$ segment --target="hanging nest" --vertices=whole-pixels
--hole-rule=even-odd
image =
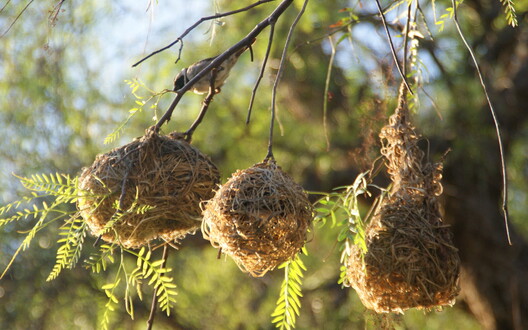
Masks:
[[[212,245],[232,257],[241,269],[255,277],[262,276],[282,263],[294,257],[305,244],[307,231],[312,219],[312,206],[302,188],[272,160],[267,160],[252,167],[235,173],[216,193],[215,197],[206,204],[202,226],[202,231],[204,238],[210,241]]]
[[[449,226],[443,223],[440,212],[438,198],[441,194],[442,163],[423,163],[423,153],[417,145],[419,138],[409,120],[405,86],[401,86],[399,104],[386,126],[381,131],[382,153],[385,158],[393,186],[391,196],[383,201],[367,227],[365,236],[367,251],[362,251],[360,247],[355,246],[347,263],[347,275],[349,283],[353,286],[365,306],[379,313],[386,312],[394,312],[401,313],[410,308],[430,309],[435,307],[454,304],[455,299],[459,292],[458,282],[460,263],[458,251],[453,245]]]
[[[79,179],[79,188],[84,192],[84,196],[78,200],[78,207],[82,216],[95,236],[100,236],[104,241],[117,243],[126,248],[137,248],[156,238],[161,238],[167,241],[175,241],[200,227],[202,217],[200,203],[213,197],[214,189],[219,182],[219,171],[209,158],[184,140],[181,134],[174,133],[168,136],[160,136],[151,127],[143,137],[107,153],[98,156],[92,165],[84,169]]]

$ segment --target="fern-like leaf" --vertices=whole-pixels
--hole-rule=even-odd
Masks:
[[[87,226],[85,221],[78,217],[71,217],[61,228],[59,234],[60,238],[57,242],[61,244],[57,251],[56,262],[46,281],[54,280],[64,268],[72,269],[78,261],[80,256],[86,233]]]
[[[37,218],[42,211],[34,202],[31,206],[33,210],[27,208],[21,211],[17,211],[11,216],[4,218],[0,218],[0,227],[10,223],[11,222],[18,221],[22,219],[26,219],[30,217],[33,218]],[[4,206],[0,208],[0,216],[10,212],[13,208],[13,210],[20,208],[21,204],[25,202],[27,203],[30,202],[30,199],[25,200],[21,200],[13,202]]]
[[[439,26],[439,31],[443,31],[445,27],[445,20],[449,18],[453,18],[454,12],[453,7],[449,7],[447,8],[446,9],[446,13],[442,14],[439,18],[440,19],[436,19],[436,14],[435,17],[435,24]],[[464,1],[462,0],[456,0],[455,2],[456,8]],[[434,9],[434,4],[435,2],[433,0],[433,7]]]
[[[88,259],[84,261],[85,263],[85,268],[90,269],[94,273],[99,273],[102,271],[106,271],[107,266],[108,262],[113,263],[115,262],[115,257],[114,259],[113,253],[116,247],[114,244],[110,245],[106,244],[102,244],[99,249],[98,253],[93,253]]]
[[[114,293],[114,291],[120,283],[121,279],[119,278],[120,272],[118,271],[114,281],[111,283],[106,284],[102,286],[102,290],[104,290],[106,295],[107,295],[108,299],[105,305],[105,308],[101,322],[101,329],[105,330],[109,330],[110,320],[110,316],[111,312],[114,312],[118,304],[118,300]]]
[[[285,273],[283,282],[282,282],[280,294],[274,311],[271,315],[273,324],[278,328],[287,330],[295,328],[296,319],[299,315],[301,306],[300,297],[302,297],[302,292],[301,288],[302,284],[303,272],[306,268],[298,253],[293,259],[282,264],[279,268],[283,268]]]
[[[342,265],[338,283],[347,286],[348,284],[346,274],[347,263],[352,251],[353,246],[357,246],[364,253],[367,249],[366,243],[365,222],[361,215],[358,197],[361,195],[371,196],[368,188],[374,186],[369,183],[370,170],[359,174],[352,185],[334,188],[338,191],[326,195],[315,203],[315,209],[317,213],[316,217],[320,222],[324,223],[330,218],[333,225],[341,228],[337,240],[340,244],[341,257],[340,261]]]
[[[37,192],[43,193],[47,195],[55,196],[58,203],[75,203],[79,195],[77,184],[78,177],[71,178],[69,175],[65,174],[56,173],[54,174],[35,174],[28,177],[23,177],[15,175],[26,189]]]
[[[514,1],[512,0],[500,0],[504,8],[505,13],[508,24],[512,26],[512,27],[516,27],[518,24],[515,7]]]
[[[132,108],[129,110],[129,114],[127,118],[116,128],[108,135],[106,136],[104,140],[104,144],[109,144],[115,142],[122,134],[125,128],[134,116],[141,112],[143,108],[143,104],[142,104],[138,107]]]
[[[150,108],[156,110],[160,99],[164,94],[168,92],[167,90],[160,92],[156,92],[150,89],[142,82],[136,79],[131,80],[127,80],[125,81],[129,86],[131,88],[131,92],[136,99],[135,102],[136,106],[130,109],[128,117],[115,129],[104,139],[104,144],[112,143],[118,139],[122,134],[125,128],[132,119],[133,117],[142,112],[145,107],[153,100],[153,104],[150,105]],[[148,97],[144,97],[138,94],[138,91],[140,88],[148,93]],[[157,120],[156,115],[154,120]]]
[[[176,302],[175,296],[177,295],[176,286],[173,282],[173,278],[168,276],[172,269],[163,267],[164,260],[151,261],[151,251],[146,249],[144,247],[137,253],[126,250],[137,257],[137,262],[136,267],[131,274],[130,277],[137,288],[140,295],[141,290],[140,286],[142,280],[148,281],[148,285],[153,287],[158,297],[158,303],[162,311],[166,312],[167,316],[170,316],[170,312]]]
[[[12,257],[4,271],[0,276],[0,280],[5,275],[19,253],[27,249],[37,233],[39,231],[54,221],[61,220],[67,217],[71,217],[73,212],[64,211],[64,204],[69,203],[74,203],[77,199],[78,195],[77,184],[77,177],[73,178],[67,175],[57,173],[48,175],[44,174],[36,174],[29,177],[24,177],[16,176],[27,190],[31,190],[31,197],[24,197],[22,200],[14,202],[0,208],[0,215],[15,211],[15,214],[8,217],[0,218],[0,226],[7,224],[11,222],[29,218],[38,219],[36,223],[27,233],[21,244]],[[36,199],[45,198],[47,199],[54,198],[49,206],[45,199],[41,201],[41,205],[37,207]],[[81,250],[75,250],[71,256],[70,261],[76,261]],[[15,210],[20,208],[23,203],[29,204],[32,209],[28,208],[16,211]],[[58,274],[60,268],[55,268],[55,273]],[[80,248],[80,244],[75,246]]]

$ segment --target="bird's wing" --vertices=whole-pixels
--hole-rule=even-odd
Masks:
[[[203,69],[212,61],[217,57],[211,57],[209,58],[203,59],[193,64],[187,68],[187,76],[191,79],[198,73]]]

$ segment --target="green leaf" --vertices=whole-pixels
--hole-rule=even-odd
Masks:
[[[300,315],[300,309],[301,303],[299,297],[302,297],[301,287],[303,274],[301,270],[306,270],[305,266],[300,258],[300,255],[296,255],[293,259],[281,265],[285,272],[285,276],[281,286],[280,294],[277,300],[275,311],[271,315],[273,324],[278,328],[284,328],[288,329],[295,328],[296,316]]]
[[[164,260],[158,260],[154,262],[151,265],[151,267],[160,267],[164,262]],[[148,259],[147,257],[146,259]]]
[[[136,281],[136,285],[138,288],[138,293],[140,293],[138,278],[140,275],[143,279],[148,280],[147,285],[152,286],[160,300],[158,302],[162,310],[165,311],[168,316],[176,301],[175,297],[178,291],[174,290],[177,286],[173,282],[173,278],[165,275],[171,272],[171,268],[163,268],[164,259],[151,262],[150,259],[152,255],[152,251],[142,248],[137,254],[133,252],[127,251],[137,257],[136,265],[138,266],[132,272],[130,282]]]

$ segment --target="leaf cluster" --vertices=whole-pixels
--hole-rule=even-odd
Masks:
[[[336,239],[340,244],[341,258],[340,277],[337,283],[348,286],[346,275],[347,262],[351,254],[353,245],[357,247],[364,253],[367,251],[365,231],[365,225],[372,213],[373,208],[378,204],[379,198],[375,201],[366,219],[362,218],[360,207],[359,197],[363,195],[370,197],[369,187],[375,187],[383,191],[384,189],[369,183],[370,179],[370,171],[366,171],[358,175],[352,185],[336,188],[334,192],[327,194],[316,203],[316,210],[317,214],[315,218],[323,227],[330,219],[332,227],[342,227]]]
[[[129,109],[127,118],[120,124],[109,134],[104,138],[104,144],[109,144],[115,142],[123,133],[126,127],[135,116],[143,111],[147,107],[155,112],[153,120],[157,121],[156,111],[158,107],[161,97],[171,91],[165,90],[157,92],[148,87],[141,81],[137,79],[133,79],[131,80],[125,80],[126,84],[130,87],[131,93],[135,98],[135,106]],[[140,89],[147,92],[147,96],[140,95],[139,91]]]
[[[276,303],[276,307],[272,315],[272,322],[277,328],[289,330],[290,329],[295,328],[296,319],[300,314],[302,292],[301,288],[302,284],[302,280],[304,276],[303,272],[307,270],[299,254],[297,254],[294,258],[282,264],[278,269],[284,269],[284,279],[282,283],[279,297]],[[303,253],[307,255],[305,248],[303,248]]]
[[[79,198],[91,198],[88,192],[78,189],[78,178],[56,173],[50,175],[38,174],[27,177],[17,177],[25,188],[31,191],[31,196],[8,204],[0,208],[0,227],[15,221],[36,219],[37,221],[29,231],[4,271],[3,277],[20,251],[27,249],[37,233],[51,223],[61,220],[65,221],[59,229],[57,244],[59,244],[56,256],[56,262],[46,280],[51,281],[57,278],[64,269],[73,269],[80,259],[88,228],[87,224],[75,207],[67,207],[68,204],[75,204]],[[155,290],[161,310],[170,315],[170,310],[174,307],[176,293],[173,278],[169,276],[171,269],[164,266],[166,260],[151,260],[152,252],[143,248],[138,252],[127,250],[115,244],[102,244],[97,252],[91,254],[84,262],[84,267],[97,274],[108,269],[108,265],[115,263],[114,251],[119,250],[121,254],[121,261],[114,281],[103,285],[102,289],[108,298],[102,318],[101,327],[108,330],[110,323],[110,313],[116,309],[119,300],[115,291],[122,282],[126,283],[125,294],[125,304],[127,312],[133,317],[134,313],[132,301],[132,287],[142,300],[142,293],[141,288],[144,281]],[[139,205],[136,198],[128,209],[121,212],[117,200],[114,206],[116,212],[105,228],[105,232],[111,230],[114,224],[130,213],[141,214],[153,208],[148,205]],[[137,258],[137,267],[131,272],[127,272],[123,260],[123,251]],[[103,196],[103,200],[108,196]],[[21,209],[25,205],[29,206]]]
[[[504,8],[505,13],[508,24],[514,27],[518,26],[518,21],[517,19],[514,0],[500,0]]]
[[[0,278],[4,276],[19,253],[27,249],[37,233],[52,223],[60,220],[67,219],[65,226],[68,226],[65,240],[61,238],[59,242],[67,244],[59,252],[57,265],[49,276],[54,277],[65,267],[70,268],[77,262],[84,237],[84,227],[74,220],[78,215],[74,208],[65,208],[65,204],[75,203],[80,195],[77,185],[77,178],[71,178],[68,174],[38,174],[27,177],[17,177],[25,188],[31,191],[31,197],[25,197],[0,208],[0,221],[0,227],[15,221],[37,219],[36,223],[27,233],[21,244],[14,254]],[[22,205],[28,206],[20,211]]]
[[[177,295],[176,286],[173,282],[173,278],[168,276],[173,269],[165,267],[166,260],[162,259],[154,261],[151,261],[152,254],[150,250],[147,251],[144,246],[137,254],[132,251],[127,251],[131,254],[137,256],[137,267],[132,272],[129,277],[129,283],[135,286],[138,293],[142,292],[140,286],[144,280],[148,280],[147,285],[152,286],[158,298],[158,302],[161,309],[163,311],[169,316],[172,308],[173,308],[176,301],[175,296]]]

